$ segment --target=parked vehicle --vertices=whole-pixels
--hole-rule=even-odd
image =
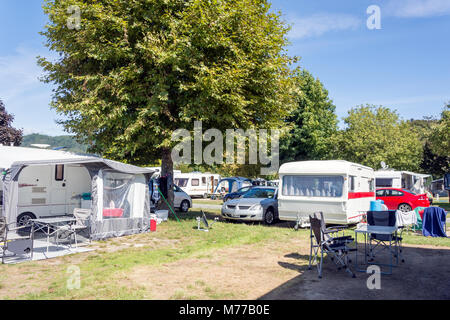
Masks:
[[[92,223],[89,229],[91,239],[97,240],[115,236],[132,234],[141,232],[150,226],[150,208],[146,205],[149,201],[146,185],[153,171],[151,170],[92,156],[84,156],[72,153],[59,151],[29,148],[0,146],[0,168],[2,172],[2,182],[1,186],[3,195],[2,216],[6,218],[8,223],[15,223],[19,225],[26,225],[30,219],[72,215],[75,208],[81,208],[92,209],[90,219]],[[114,219],[121,219],[117,223],[110,220]]]
[[[277,188],[269,187],[253,187],[241,197],[237,199],[233,199],[228,201],[223,204],[221,212],[223,217],[230,220],[255,221],[262,221],[269,225],[274,223],[278,218],[278,208],[277,197],[278,195]]]
[[[323,212],[326,223],[341,224],[351,224],[358,223],[362,217],[370,208],[370,202],[375,200],[375,178],[373,169],[362,165],[341,160],[330,160],[328,161],[306,161],[286,163],[281,166],[279,170],[280,182],[278,200],[279,219],[289,221],[308,221],[310,215],[316,212]]]
[[[416,194],[410,191],[404,189],[396,188],[384,188],[376,190],[376,200],[383,200],[385,205],[387,206],[389,210],[399,210],[404,212],[408,212],[413,210],[417,207],[429,207],[430,205],[427,194]]]
[[[178,186],[174,186],[174,206],[180,211],[186,213],[191,207],[192,209],[192,200],[190,196]]]
[[[246,186],[242,188],[241,188],[235,192],[230,193],[225,195],[223,199],[224,202],[229,201],[227,200],[235,199],[240,197],[246,193],[255,186]]]
[[[174,176],[174,184],[178,186],[190,196],[193,197],[200,197],[207,198],[209,194],[212,194],[219,183],[220,175],[216,174],[208,173],[193,172],[191,173],[176,173]]]
[[[253,186],[252,181],[251,179],[240,177],[230,177],[228,178],[222,178],[219,182],[212,196],[212,199],[218,198],[222,198],[227,194],[236,192],[241,188],[248,186]]]
[[[405,171],[399,171],[384,169],[386,170],[381,170],[375,171],[376,184],[376,188],[398,188],[413,191],[411,192],[420,194],[425,193],[425,186],[427,179],[431,178],[431,175],[422,174]]]

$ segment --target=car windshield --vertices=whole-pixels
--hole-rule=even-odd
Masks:
[[[252,189],[246,193],[243,197],[244,198],[273,198],[275,193],[275,189],[270,189],[254,188],[256,189]]]
[[[410,194],[415,195],[416,195],[418,194],[414,192],[409,190],[403,189],[401,190],[403,191]]]

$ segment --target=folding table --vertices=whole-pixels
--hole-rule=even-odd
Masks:
[[[360,225],[355,231],[355,242],[357,250],[358,248],[358,234],[364,234],[364,248],[365,264],[377,265],[390,267],[390,272],[381,272],[381,274],[392,274],[393,267],[398,266],[398,245],[393,239],[397,232],[398,228],[396,225],[391,227],[387,226],[378,226]],[[369,255],[367,249],[371,252],[371,243],[367,241],[370,234],[388,235],[390,240],[388,248],[390,259],[390,264],[383,264],[372,262],[370,264],[367,258]],[[367,270],[358,269],[358,253],[356,253],[355,260],[356,267],[357,271],[362,272],[366,272]],[[396,264],[394,264],[393,258],[394,254],[396,257]],[[392,250],[393,244],[395,248],[395,251]]]
[[[66,226],[70,226],[76,222],[76,217],[66,216],[64,217],[56,217],[46,218],[30,219],[32,226],[31,232],[32,236],[32,240],[34,240],[34,234],[38,231],[42,231],[47,237],[47,255],[49,251],[50,237],[56,234],[62,227]]]

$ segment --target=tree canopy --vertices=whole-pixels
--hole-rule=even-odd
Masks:
[[[0,144],[6,145],[10,145],[12,142],[15,146],[19,146],[21,143],[23,134],[22,130],[17,129],[11,126],[14,119],[13,115],[8,113],[4,104],[0,99]]]
[[[337,133],[334,139],[334,153],[336,157],[369,166],[376,170],[381,168],[380,162],[383,161],[392,168],[399,170],[418,170],[422,157],[422,149],[423,147],[418,134],[407,122],[400,120],[399,116],[397,112],[381,106],[366,105],[353,108],[348,112],[348,116],[344,120],[346,125],[345,129]]]
[[[171,140],[173,132],[178,129],[193,130],[193,121],[203,121],[203,128],[229,129],[268,128],[277,127],[293,106],[291,91],[291,59],[285,50],[288,29],[277,12],[271,12],[268,0],[168,0],[162,1],[96,0],[46,0],[43,7],[50,21],[42,33],[47,39],[47,46],[61,55],[55,62],[41,57],[38,62],[46,72],[44,81],[54,83],[56,87],[51,105],[61,116],[60,122],[69,133],[74,133],[79,141],[90,146],[90,151],[114,159],[136,164],[146,164],[157,159],[162,159],[162,175],[173,176],[171,151],[177,142]],[[79,26],[70,29],[67,22],[73,19],[73,6],[77,6],[80,17]],[[169,187],[169,202],[173,188]]]
[[[138,164],[147,163],[150,159],[161,158],[160,151],[172,148],[171,135],[174,130],[182,128],[193,129],[193,120],[202,120],[204,127],[221,129],[230,128],[269,127],[277,124],[290,109],[289,80],[291,71],[288,66],[291,61],[285,51],[287,27],[282,23],[279,14],[269,12],[270,6],[266,0],[195,0],[139,1],[117,0],[88,1],[84,0],[45,0],[44,9],[50,21],[43,33],[50,49],[60,53],[60,59],[54,62],[40,57],[39,63],[47,73],[45,80],[56,84],[52,105],[62,117],[61,122],[69,132],[75,133],[80,140],[91,144],[91,150],[112,158]],[[73,4],[80,8],[81,18],[79,30],[69,30],[66,25],[70,15],[66,9]]]
[[[430,142],[431,146],[430,147],[433,152],[438,156],[443,157],[450,157],[450,101],[444,108],[441,114],[441,118],[433,129],[430,136]]]
[[[337,132],[337,117],[335,113],[335,106],[329,97],[328,92],[320,81],[316,79],[306,70],[297,70],[294,78],[294,84],[298,90],[295,96],[296,107],[286,119],[285,123],[289,130],[283,137],[280,144],[280,154],[281,162],[307,160],[317,160],[324,159],[330,156],[331,146],[331,137]]]

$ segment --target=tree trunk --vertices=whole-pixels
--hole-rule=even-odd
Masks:
[[[173,163],[171,155],[171,149],[166,148],[162,150],[161,177],[167,177],[168,191],[168,196],[166,199],[168,203],[169,203],[173,210],[175,210],[174,205],[174,192],[173,185],[174,187],[173,176]],[[158,208],[158,209],[163,210],[171,210],[167,206],[166,202],[162,199]]]

